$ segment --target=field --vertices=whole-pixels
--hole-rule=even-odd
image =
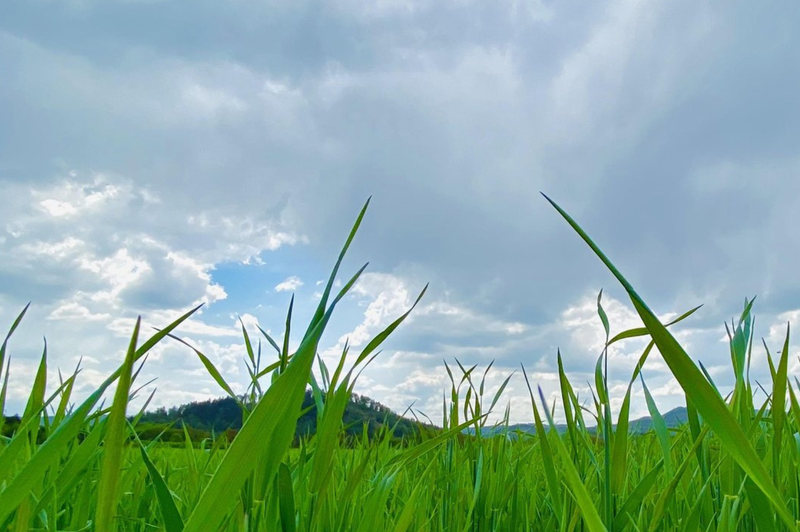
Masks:
[[[598,297],[598,318],[607,330],[607,345],[633,337],[650,337],[619,411],[611,412],[605,352],[599,355],[595,372],[594,403],[588,410],[579,402],[565,373],[560,371],[561,411],[566,413],[567,431],[547,430],[554,425],[552,409],[533,382],[529,382],[530,404],[538,431],[533,437],[488,429],[486,413],[503,405],[502,391],[484,394],[484,372],[458,364],[447,370],[453,385],[448,400],[443,403],[444,428],[424,434],[411,445],[395,445],[387,438],[366,439],[343,446],[340,439],[342,413],[359,374],[413,308],[378,335],[359,353],[344,352],[337,368],[321,368],[319,383],[312,372],[319,340],[336,305],[357,280],[363,268],[332,293],[341,262],[365,214],[362,210],[337,261],[317,310],[295,353],[264,335],[275,351],[274,361],[262,366],[245,331],[246,359],[253,379],[248,400],[241,403],[245,424],[231,444],[224,437],[195,448],[189,438],[182,449],[135,439],[136,416],[127,417],[129,396],[137,391],[136,376],[147,352],[188,318],[196,308],[144,341],[137,322],[125,360],[90,397],[73,406],[71,394],[77,373],[47,388],[45,355],[19,427],[12,437],[0,441],[0,530],[249,531],[374,531],[641,530],[796,530],[800,516],[800,405],[788,373],[789,330],[782,351],[769,354],[772,383],[761,383],[770,399],[756,406],[748,371],[754,340],[751,300],[746,303],[739,319],[727,326],[735,388],[724,397],[702,367],[697,367],[669,331],[695,310],[662,325],[635,290],[576,223],[554,203],[558,211],[623,285],[645,326],[610,337],[608,320]],[[655,346],[686,393],[689,423],[674,430],[666,427],[646,387],[645,394],[654,429],[639,436],[628,432],[631,389]],[[318,434],[292,448],[292,440],[305,389],[311,385],[318,408]],[[2,411],[9,379],[8,341],[24,314],[13,324],[0,353]],[[235,396],[223,377],[201,352],[196,353],[211,375],[228,394]],[[101,397],[114,392],[101,411]],[[290,336],[291,307],[284,338]]]

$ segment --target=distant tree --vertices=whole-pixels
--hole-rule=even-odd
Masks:
[[[153,411],[145,413],[140,420],[138,432],[141,438],[145,440],[157,437],[169,424],[174,424],[164,435],[163,440],[176,442],[184,439],[181,423],[185,424],[192,440],[198,442],[205,438],[209,438],[212,432],[231,441],[242,425],[242,410],[234,399],[230,397],[193,402],[167,409],[161,407]],[[423,426],[417,422],[400,416],[384,405],[367,397],[353,394],[345,410],[342,421],[344,438],[359,438],[366,431],[369,438],[388,437],[397,442],[404,440],[416,439]],[[305,395],[301,409],[305,411],[299,418],[295,435],[295,442],[299,442],[300,438],[312,436],[316,431],[317,415],[316,404],[309,389]],[[434,428],[427,426],[426,431]]]

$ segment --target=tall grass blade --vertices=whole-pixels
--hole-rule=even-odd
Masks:
[[[107,423],[107,432],[105,437],[101,471],[98,483],[98,496],[94,524],[95,530],[111,530],[116,527],[114,521],[118,499],[118,490],[125,442],[126,416],[133,364],[141,321],[138,317],[132,336],[127,354],[121,370],[113,402]]]
[[[285,463],[281,463],[278,470],[277,482],[278,490],[281,528],[283,532],[295,532],[296,528],[296,521],[295,504],[292,481],[291,472]]]
[[[566,483],[573,495],[583,516],[585,524],[590,532],[606,532],[607,530],[602,520],[599,515],[592,499],[585,487],[575,466],[572,462],[568,451],[559,437],[555,437],[553,440],[561,457],[562,463],[562,471]],[[546,413],[551,432],[557,432],[555,424],[549,411],[541,388],[539,388],[539,395]]]
[[[576,222],[554,202],[544,196],[590,247],[627,291],[636,309],[668,366],[686,393],[691,398],[708,425],[714,430],[727,451],[765,494],[785,524],[792,530],[796,530],[796,525],[769,474],[750,443],[746,435],[719,395],[703,376],[680,345],[649,308],[630,284]]]
[[[29,308],[31,304],[30,301],[23,309],[13,322],[8,332],[5,337],[3,342],[0,346],[0,371],[1,373],[5,365],[5,360],[8,342],[11,337],[19,325]],[[6,377],[7,379],[7,372]]]
[[[230,511],[235,502],[233,497],[249,477],[260,458],[265,457],[260,474],[266,485],[270,484],[280,462],[293,437],[300,412],[306,383],[309,377],[320,338],[336,305],[350,289],[364,270],[366,264],[346,283],[332,303],[310,327],[287,368],[270,386],[253,409],[233,443],[225,455],[209,483],[204,490],[197,505],[185,523],[185,532],[197,532],[217,527]],[[335,266],[335,273],[347,249],[364,214],[363,209]],[[329,287],[333,285],[333,277],[330,278]]]
[[[153,486],[158,503],[162,519],[166,532],[182,532],[184,527],[184,523],[173,497],[163,477],[151,460],[144,446],[133,428],[134,427],[130,427],[140,450],[140,454],[144,463]]]

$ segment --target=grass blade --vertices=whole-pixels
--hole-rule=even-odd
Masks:
[[[142,318],[138,318],[134,330],[126,357],[121,370],[113,402],[107,423],[107,432],[105,437],[101,471],[98,483],[98,497],[94,523],[96,530],[111,530],[115,528],[114,521],[118,499],[118,487],[123,458],[123,453],[125,441],[126,413],[130,388],[133,363]]]
[[[561,440],[560,435],[552,439],[556,444],[556,448],[561,456],[562,464],[562,471],[566,483],[576,500],[588,529],[591,532],[606,532],[607,530],[597,510],[591,497],[585,487],[575,466],[572,461],[568,451]],[[557,431],[552,416],[549,411],[541,388],[539,388],[539,395],[543,405],[549,424],[551,431]]]
[[[746,435],[719,395],[703,376],[680,345],[645,303],[632,286],[576,222],[554,202],[544,196],[590,247],[628,292],[636,310],[650,334],[668,366],[697,409],[722,442],[726,449],[757,486],[762,490],[786,525],[792,530],[796,530],[796,524],[766,469],[748,440]]]
[[[164,479],[151,460],[144,446],[133,428],[134,427],[130,427],[139,448],[141,456],[152,482],[166,532],[182,532],[184,527],[183,521],[176,505],[173,497]]]

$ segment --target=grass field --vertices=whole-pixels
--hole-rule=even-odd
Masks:
[[[133,435],[136,417],[126,417],[129,398],[137,389],[136,378],[144,356],[195,311],[191,311],[150,338],[143,339],[137,322],[124,362],[91,396],[73,406],[71,394],[77,373],[48,388],[44,355],[18,431],[0,443],[0,530],[251,531],[364,531],[649,530],[796,530],[800,516],[800,406],[796,397],[800,383],[788,377],[789,331],[782,351],[769,354],[772,383],[762,383],[770,398],[761,406],[754,405],[749,369],[754,337],[750,300],[736,322],[727,325],[735,388],[723,397],[702,367],[697,367],[668,330],[694,311],[662,325],[631,285],[566,213],[553,205],[624,286],[645,327],[608,337],[609,324],[598,297],[598,318],[605,325],[607,346],[632,337],[650,337],[619,411],[611,411],[607,382],[606,352],[601,353],[596,366],[593,404],[588,410],[579,402],[565,373],[560,371],[561,411],[566,413],[567,430],[562,434],[546,429],[553,424],[552,409],[534,383],[529,381],[530,403],[537,428],[535,436],[485,435],[487,411],[502,408],[505,383],[496,394],[484,394],[484,373],[459,365],[447,369],[453,386],[443,406],[444,427],[409,446],[390,445],[389,438],[365,440],[343,448],[339,439],[343,411],[359,373],[408,314],[401,316],[359,353],[343,353],[337,368],[321,368],[319,383],[312,373],[319,341],[334,308],[357,280],[363,267],[334,294],[332,290],[342,260],[365,214],[362,210],[334,268],[318,307],[294,354],[264,334],[275,350],[274,362],[262,366],[245,332],[246,358],[253,380],[249,393],[252,400],[241,403],[245,424],[231,444],[222,438],[196,449],[188,438],[185,448],[138,442]],[[638,372],[655,346],[686,393],[689,423],[677,429],[667,429],[646,387],[645,396],[654,430],[644,435],[628,434],[631,389],[639,380]],[[290,447],[305,388],[311,385],[318,405],[318,433],[298,448]],[[0,349],[1,411],[9,381],[8,336]],[[222,376],[205,356],[196,354],[223,390],[235,395]],[[113,391],[113,399],[100,411],[100,399]],[[285,338],[290,337],[291,308]],[[8,332],[10,338],[25,311]]]

